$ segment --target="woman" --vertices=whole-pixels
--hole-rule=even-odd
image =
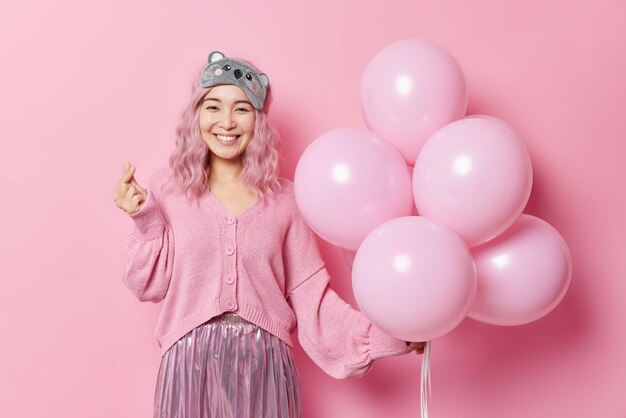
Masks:
[[[424,351],[422,343],[405,343],[387,335],[338,297],[329,287],[329,278],[313,234],[297,210],[291,182],[277,177],[276,136],[265,117],[270,100],[269,79],[246,61],[226,57],[218,51],[211,53],[179,126],[177,142],[168,167],[153,173],[147,191],[134,178],[135,168],[127,163],[114,195],[116,205],[128,213],[135,224],[135,231],[127,238],[127,256],[123,276],[125,283],[141,301],[164,302],[155,332],[162,354],[155,396],[155,417],[301,417],[298,374],[293,361],[290,334],[297,324],[299,341],[305,352],[327,373],[336,378],[364,375],[377,357]]]

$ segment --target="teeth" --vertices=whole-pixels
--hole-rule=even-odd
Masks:
[[[216,135],[220,140],[228,142],[234,141],[237,137],[238,136],[232,136],[220,135]]]

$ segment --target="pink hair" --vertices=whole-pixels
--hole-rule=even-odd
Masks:
[[[169,165],[178,184],[185,192],[187,196],[198,197],[208,189],[208,179],[210,168],[210,151],[199,129],[199,121],[200,107],[205,96],[211,89],[199,87],[197,81],[193,87],[192,96],[183,114],[177,129],[176,146],[169,159]],[[265,194],[272,196],[279,189],[279,183],[277,178],[278,166],[278,150],[279,136],[267,120],[266,113],[272,98],[269,86],[263,111],[255,110],[255,124],[254,135],[248,144],[243,156],[243,171],[242,176],[245,184],[261,198]]]

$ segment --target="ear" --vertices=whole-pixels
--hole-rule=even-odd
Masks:
[[[225,55],[219,51],[214,51],[210,53],[208,59],[208,63],[212,63],[214,62],[225,58]]]
[[[258,75],[262,85],[266,88],[267,88],[269,84],[269,80],[267,76],[263,73],[262,73]]]

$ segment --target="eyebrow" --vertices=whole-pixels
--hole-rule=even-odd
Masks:
[[[203,100],[203,104],[206,101],[210,100],[213,101],[220,103],[221,103],[221,100],[217,98],[214,98],[208,97]],[[243,100],[238,100],[233,103],[235,104],[239,104],[243,103],[252,106],[252,105],[249,101]]]

